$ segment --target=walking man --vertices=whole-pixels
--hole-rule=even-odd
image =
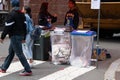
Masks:
[[[24,68],[24,71],[20,72],[19,75],[22,76],[28,76],[32,75],[32,72],[30,67],[23,53],[22,46],[22,42],[25,41],[26,31],[26,25],[25,23],[26,19],[24,15],[25,14],[21,12],[19,8],[19,0],[11,0],[12,10],[9,14],[5,23],[5,28],[1,35],[0,43],[1,42],[2,44],[4,40],[7,34],[8,34],[10,38],[9,53],[1,67],[0,72],[1,73],[5,73],[6,71],[9,67],[13,59],[15,54],[16,54],[19,59],[21,63]]]

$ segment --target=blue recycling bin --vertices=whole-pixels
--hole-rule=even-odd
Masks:
[[[82,30],[75,30],[71,32],[72,46],[70,58],[70,64],[76,66],[82,67],[86,67],[90,65],[91,61],[91,58],[93,45],[94,40],[93,42],[94,39],[93,39],[96,34],[94,31]]]

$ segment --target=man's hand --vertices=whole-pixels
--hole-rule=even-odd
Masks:
[[[4,40],[2,39],[0,39],[0,43],[3,43]]]

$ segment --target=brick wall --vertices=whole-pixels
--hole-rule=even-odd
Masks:
[[[64,23],[64,19],[65,13],[66,13],[68,9],[68,4],[67,6],[68,0],[30,0],[29,4],[32,10],[32,16],[35,24],[38,24],[38,15],[40,7],[42,2],[48,1],[49,5],[49,9],[48,10],[51,14],[55,14],[56,13],[58,17],[58,18],[57,22],[54,24],[61,25]],[[27,0],[21,0],[22,5],[20,6],[23,6],[23,4],[27,4],[25,2],[29,1]],[[75,0],[78,1],[82,1],[80,0]]]
[[[55,12],[58,16],[58,21],[54,24],[63,24],[64,16],[68,8],[67,5],[67,1],[69,0],[34,0],[36,1],[32,0],[30,2],[30,7],[31,5],[33,19],[36,25],[37,23],[38,25],[38,15],[40,7],[42,2],[48,1],[49,5],[49,9],[48,10],[51,14],[55,14]]]

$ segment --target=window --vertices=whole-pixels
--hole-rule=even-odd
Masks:
[[[0,0],[0,10],[9,10],[9,0]]]

